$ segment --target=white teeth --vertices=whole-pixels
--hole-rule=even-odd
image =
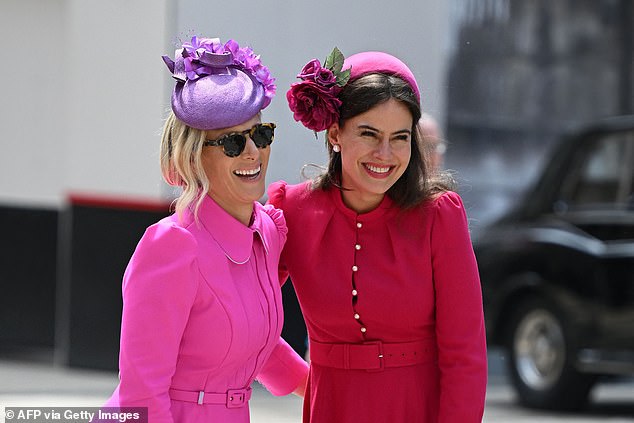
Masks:
[[[259,167],[251,170],[238,170],[234,171],[235,174],[241,176],[251,176],[255,175],[259,173],[261,169],[260,165]]]
[[[367,164],[366,163],[366,167],[373,172],[378,173],[387,173],[390,169],[390,167],[379,167]]]

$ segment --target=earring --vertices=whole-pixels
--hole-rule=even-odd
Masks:
[[[332,146],[334,152],[339,153],[340,151],[340,146],[338,144],[334,144],[333,147]]]

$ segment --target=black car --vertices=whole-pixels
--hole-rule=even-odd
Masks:
[[[602,375],[634,375],[634,115],[605,120],[561,141],[537,183],[513,211],[474,236],[474,246],[480,270],[489,345],[503,347],[508,354],[510,377],[522,404],[530,407],[569,410],[580,408],[586,404],[592,387]]]

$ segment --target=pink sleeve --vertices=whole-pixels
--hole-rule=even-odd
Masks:
[[[280,396],[292,393],[301,383],[305,381],[308,373],[308,363],[304,360],[280,337],[278,343],[268,360],[264,365],[257,378],[273,395]]]
[[[271,184],[267,190],[268,198],[267,204],[271,205],[277,209],[282,210],[284,209],[284,203],[286,195],[286,191],[287,183],[284,181],[278,181]],[[279,275],[280,285],[283,285],[290,276],[285,264],[285,255],[283,250],[280,259],[278,273]]]
[[[119,402],[120,406],[139,406],[148,407],[148,421],[155,423],[171,423],[169,390],[175,369],[180,343],[195,296],[197,287],[196,244],[192,236],[181,228],[161,223],[149,227],[138,245],[125,272],[123,284],[123,307],[119,364],[120,368]]]
[[[462,201],[457,194],[451,192],[445,194],[438,199],[436,213],[431,235],[433,272],[436,297],[436,331],[438,346],[441,389],[439,423],[462,423],[481,422],[483,414],[487,379],[487,362],[485,332],[479,274],[468,230],[467,218]]]
[[[282,210],[277,208],[270,204],[266,204],[263,208],[266,213],[267,213],[274,223],[276,227],[279,238],[279,245],[281,250],[286,242],[288,230],[285,218]]]

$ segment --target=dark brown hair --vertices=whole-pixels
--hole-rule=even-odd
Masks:
[[[371,109],[377,105],[392,99],[402,102],[408,109],[412,116],[411,141],[411,158],[404,173],[386,193],[398,206],[404,209],[414,207],[435,194],[452,188],[452,181],[447,177],[439,178],[431,176],[431,169],[425,150],[421,145],[422,139],[416,126],[421,116],[420,105],[414,92],[408,83],[396,76],[372,72],[347,83],[338,97],[341,101],[339,126],[343,127],[348,120]],[[341,188],[341,179],[342,163],[340,153],[334,153],[326,135],[326,143],[329,155],[329,164],[326,172],[315,180],[314,188],[323,190],[333,187]]]

